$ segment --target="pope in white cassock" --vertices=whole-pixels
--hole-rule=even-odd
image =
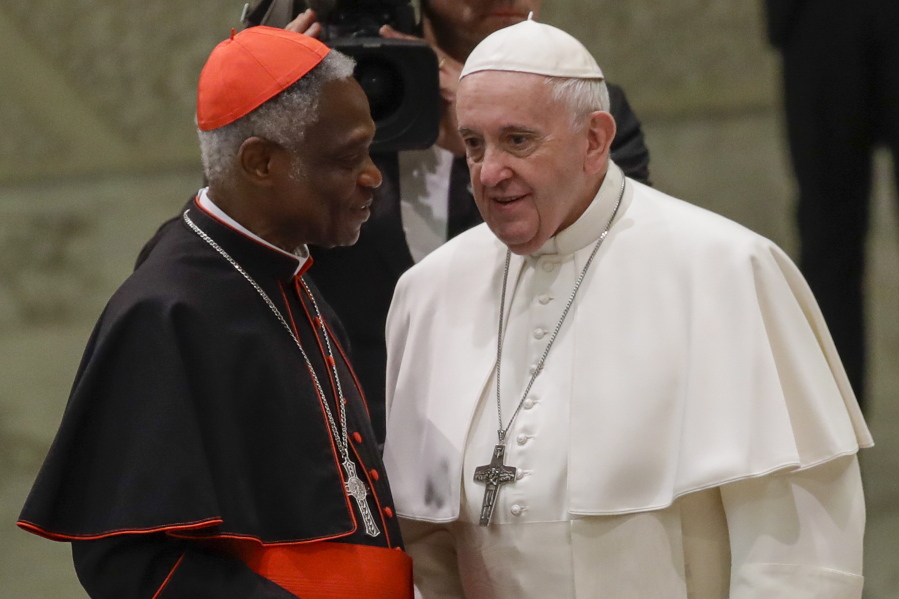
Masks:
[[[681,599],[859,599],[862,591],[862,547],[865,512],[856,451],[872,442],[814,298],[791,260],[776,245],[735,223],[625,178],[608,156],[615,130],[600,69],[582,44],[554,27],[527,21],[492,34],[472,53],[463,70],[457,100],[459,129],[466,144],[475,198],[486,222],[441,247],[405,274],[397,288],[388,323],[388,420],[385,459],[409,552],[415,560],[417,588],[423,598],[513,599],[532,598]]]

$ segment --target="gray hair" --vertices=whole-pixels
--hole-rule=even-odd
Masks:
[[[563,77],[547,77],[546,84],[553,87],[553,99],[565,105],[568,109],[572,129],[580,128],[583,124],[585,118],[591,113],[597,111],[609,112],[610,108],[609,94],[605,81],[600,79],[567,78]]]
[[[210,131],[197,130],[205,175],[210,183],[227,181],[236,167],[235,159],[243,142],[253,136],[272,141],[295,153],[301,145],[305,131],[314,121],[318,113],[320,95],[325,84],[333,80],[346,79],[352,76],[355,64],[353,59],[332,49],[318,65],[295,83],[246,115],[229,124]]]

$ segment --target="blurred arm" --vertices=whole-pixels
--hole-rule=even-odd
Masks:
[[[646,145],[640,122],[630,106],[622,88],[613,84],[607,84],[610,100],[610,112],[615,120],[617,127],[617,132],[611,147],[611,158],[624,172],[626,176],[646,184],[650,184],[649,173],[649,151]]]

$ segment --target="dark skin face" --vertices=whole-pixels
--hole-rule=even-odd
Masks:
[[[383,178],[367,152],[376,131],[364,92],[355,79],[330,81],[323,87],[317,119],[306,129],[301,148],[294,152],[268,140],[253,137],[244,142],[239,153],[240,179],[232,190],[209,189],[211,198],[233,218],[264,239],[289,252],[307,243],[326,247],[352,245],[358,238],[361,226],[370,216],[372,189],[380,185]]]

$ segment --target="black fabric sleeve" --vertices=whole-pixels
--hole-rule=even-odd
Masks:
[[[646,184],[650,184],[649,162],[650,158],[640,122],[630,106],[622,88],[613,84],[607,84],[610,100],[610,111],[616,122],[617,132],[611,148],[611,158],[624,172],[626,176]]]
[[[119,535],[102,539],[72,542],[73,561],[80,582],[92,599],[120,599],[125,597],[135,599],[298,599],[294,595],[278,585],[258,575],[237,559],[207,551],[186,540],[175,539],[163,533]]]

